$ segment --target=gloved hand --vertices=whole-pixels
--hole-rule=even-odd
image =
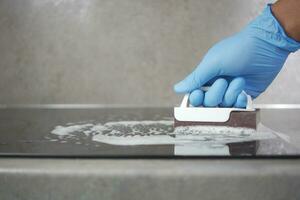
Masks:
[[[209,50],[195,70],[183,80],[174,86],[174,90],[179,93],[190,93],[190,103],[194,106],[198,106],[203,105],[207,107],[213,107],[217,106],[226,107],[246,107],[247,102],[247,98],[243,90],[253,98],[259,96],[269,86],[281,69],[287,58],[290,53],[300,49],[300,43],[287,36],[279,23],[273,15],[269,4],[260,16],[259,16],[240,32],[216,44]],[[200,88],[207,85],[211,86],[205,94]]]

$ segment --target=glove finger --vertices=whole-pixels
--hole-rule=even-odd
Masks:
[[[204,106],[209,107],[213,107],[217,106],[221,103],[222,103],[223,98],[227,88],[228,84],[226,80],[222,78],[216,80],[208,90],[205,94],[204,101]]]
[[[238,96],[243,90],[245,86],[245,82],[244,78],[240,77],[233,79],[230,83],[225,93],[222,104],[220,105],[223,107],[232,107],[235,103],[237,100]]]
[[[176,84],[174,87],[175,92],[180,93],[189,93],[198,88],[200,88],[207,82],[213,78],[218,75],[218,71],[216,67],[210,61],[210,63],[204,59],[205,60],[201,62],[196,69],[183,80]]]
[[[202,105],[204,97],[204,94],[202,90],[198,89],[196,90],[195,90],[191,93],[189,97],[189,101],[191,105],[196,107]]]
[[[246,108],[247,104],[247,97],[245,93],[243,92],[241,92],[237,98],[236,103],[235,102],[234,107],[241,108]]]

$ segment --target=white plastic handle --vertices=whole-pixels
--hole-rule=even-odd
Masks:
[[[189,94],[185,94],[184,96],[181,104],[180,107],[185,108],[185,107],[189,107]]]

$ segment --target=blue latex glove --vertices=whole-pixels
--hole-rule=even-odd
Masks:
[[[247,102],[247,98],[243,90],[253,98],[255,98],[263,92],[264,92],[274,79],[281,69],[287,58],[290,53],[294,52],[300,48],[300,43],[287,36],[279,23],[272,14],[270,5],[268,5],[260,16],[259,16],[240,32],[214,45],[207,53],[201,62],[194,71],[183,80],[174,86],[174,90],[179,93],[190,93],[190,103],[194,106],[198,106],[203,105],[207,107],[213,107],[217,106],[226,107],[246,107]],[[205,93],[201,90],[201,86],[209,85],[211,87]]]

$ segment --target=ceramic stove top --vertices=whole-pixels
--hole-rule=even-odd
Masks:
[[[300,109],[261,109],[260,114],[260,122],[258,132],[253,132],[246,130],[216,129],[212,127],[205,130],[193,127],[174,129],[173,124],[173,108],[162,107],[164,108],[153,107],[143,108],[126,107],[72,108],[6,108],[0,109],[0,156],[37,157],[104,157],[123,158],[140,157],[144,158],[159,157],[169,158],[182,157],[198,157],[215,156],[230,157],[234,156],[247,157],[273,156],[278,157],[292,156],[297,157],[300,153]]]

